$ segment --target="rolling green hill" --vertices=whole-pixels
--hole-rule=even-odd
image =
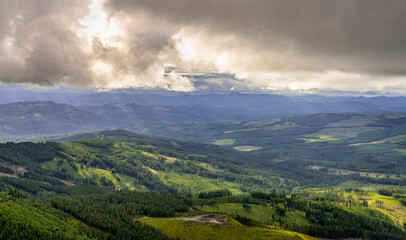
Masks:
[[[273,119],[245,122],[184,125],[173,125],[159,126],[147,132],[155,135],[170,136],[191,141],[196,141],[223,146],[248,153],[252,158],[261,159],[263,167],[280,161],[280,165],[285,165],[289,161],[302,159],[304,167],[321,169],[325,167],[334,175],[349,173],[365,176],[367,172],[370,178],[379,179],[380,183],[388,176],[388,183],[393,184],[395,180],[404,179],[403,175],[406,170],[406,151],[404,150],[406,141],[406,115],[401,114],[381,115],[341,114],[314,114],[301,116],[291,116],[278,119]]]
[[[295,239],[300,240],[311,240],[316,238],[311,237],[295,232],[278,229],[263,227],[248,227],[231,218],[226,218],[226,222],[222,224],[215,224],[208,222],[201,222],[190,220],[184,220],[188,218],[174,218],[170,219],[164,218],[145,218],[140,220],[140,221],[157,228],[168,234],[169,236],[182,239],[194,239],[198,240],[211,239],[259,239],[282,240],[291,240]],[[212,215],[215,216],[224,216],[222,215]]]
[[[28,142],[0,144],[0,177],[1,203],[4,207],[3,222],[12,229],[23,228],[26,234],[38,234],[38,239],[57,238],[110,238],[114,239],[137,238],[143,239],[198,238],[223,239],[227,236],[238,239],[313,239],[309,236],[326,238],[404,239],[403,224],[406,218],[404,178],[401,174],[379,176],[370,171],[374,165],[362,172],[342,168],[347,161],[341,161],[340,166],[330,165],[334,158],[330,162],[312,157],[315,145],[322,151],[336,146],[335,154],[347,154],[343,149],[357,149],[364,144],[378,146],[389,143],[358,142],[364,128],[390,128],[392,134],[401,132],[401,118],[390,127],[381,125],[389,123],[376,116],[328,115],[288,118],[281,120],[270,120],[258,122],[234,123],[247,128],[226,129],[223,134],[234,134],[235,144],[255,138],[250,131],[254,128],[262,128],[263,137],[259,136],[255,145],[263,148],[245,152],[233,148],[145,135],[119,130],[79,134],[65,137],[50,138],[61,142]],[[307,141],[306,139],[316,139],[315,133],[344,127],[349,131],[329,131],[328,134],[338,134],[318,141]],[[260,145],[269,133],[278,134],[280,141],[270,147],[266,144]],[[11,240],[17,238],[13,229],[6,231]],[[390,135],[384,136],[395,142],[402,137]],[[37,226],[43,217],[47,219],[48,225]],[[345,185],[362,185],[359,189],[344,187]],[[35,212],[28,218],[18,217],[29,212]],[[218,217],[209,217],[208,223],[205,216],[213,214]],[[282,154],[281,149],[291,150]],[[400,143],[391,143],[398,148]],[[349,133],[351,129],[360,133]],[[301,130],[295,129],[300,124]]]
[[[16,186],[21,182],[34,181],[41,182],[41,184],[36,184],[35,189],[28,191],[43,192],[73,191],[71,189],[79,189],[83,186],[97,186],[102,189],[131,190],[147,190],[164,191],[175,193],[193,194],[202,191],[216,190],[226,188],[238,194],[259,190],[266,191],[273,189],[287,189],[293,187],[294,181],[285,180],[249,166],[248,158],[237,151],[207,144],[193,143],[164,138],[146,136],[123,131],[106,131],[102,132],[81,135],[73,137],[74,141],[70,143],[58,143],[54,142],[40,143],[10,143],[0,144],[0,171],[4,184]],[[89,139],[80,139],[84,137],[100,137]],[[52,184],[52,188],[45,184]]]

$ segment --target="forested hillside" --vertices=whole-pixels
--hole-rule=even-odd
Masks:
[[[49,142],[45,143],[6,143],[0,145],[0,162],[2,175],[14,178],[3,178],[8,184],[21,185],[27,179],[41,182],[41,184],[36,184],[29,191],[39,192],[37,191],[51,192],[80,190],[81,186],[99,186],[112,189],[149,190],[189,194],[214,189],[229,188],[236,193],[248,192],[257,190],[268,191],[275,189],[285,190],[292,187],[295,183],[290,180],[285,180],[249,166],[248,158],[237,151],[224,148],[213,145],[186,142],[163,138],[146,136],[123,131],[108,131],[76,136],[78,140],[68,143]],[[84,136],[89,137],[101,137],[90,139],[79,139]],[[49,187],[46,183],[53,184]]]
[[[0,240],[314,240],[406,240],[406,0],[252,0],[0,0]]]
[[[309,162],[308,155],[297,156],[273,152],[266,149],[246,152],[226,147],[138,134],[120,130],[80,134],[54,139],[61,142],[28,142],[0,144],[0,179],[1,201],[4,206],[12,206],[15,217],[8,212],[4,212],[1,220],[10,230],[3,232],[4,236],[14,239],[25,234],[37,234],[39,239],[66,238],[107,238],[120,239],[135,238],[148,239],[189,238],[193,233],[201,239],[209,238],[220,239],[227,235],[232,239],[295,239],[312,239],[308,236],[328,238],[404,239],[403,224],[406,220],[406,198],[405,179],[401,176],[384,178],[362,174],[337,173],[315,160]],[[308,124],[310,130],[314,124],[329,124],[333,121],[353,121],[353,116],[341,115],[326,115],[326,117],[307,123],[304,118],[286,118],[298,124]],[[36,211],[39,216],[33,215],[21,222],[16,221],[27,211]],[[37,222],[43,217],[50,221],[46,228]],[[297,143],[312,145],[311,141],[301,140]],[[60,226],[54,232],[49,226]],[[10,229],[22,229],[21,234]],[[348,187],[355,185],[359,188]]]
[[[282,118],[243,122],[183,125],[161,125],[147,132],[154,135],[169,136],[186,140],[210,143],[230,148],[247,153],[253,158],[264,159],[277,159],[263,164],[278,162],[281,158],[285,160],[281,165],[286,164],[290,161],[302,160],[302,163],[296,163],[315,169],[321,169],[335,176],[352,175],[367,176],[383,184],[386,179],[388,184],[397,184],[402,182],[406,168],[406,154],[404,150],[406,137],[406,114],[378,115],[346,114],[313,114],[315,115],[291,116]]]

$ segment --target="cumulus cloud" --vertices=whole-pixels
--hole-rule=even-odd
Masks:
[[[32,83],[40,85],[65,85],[95,87],[104,89],[119,88],[161,88],[174,91],[188,91],[218,89],[251,90],[296,90],[329,89],[356,91],[406,91],[406,30],[403,26],[406,21],[406,2],[402,0],[356,0],[352,1],[332,0],[285,0],[281,1],[271,0],[124,0],[38,0],[14,1],[0,0],[0,81],[7,83]],[[218,78],[202,80],[174,72],[165,74],[168,65],[190,71],[230,73],[233,78],[224,79]]]
[[[190,91],[194,90],[192,82],[187,78],[179,76],[174,72],[165,76],[165,66],[164,57],[171,49],[168,45],[170,39],[166,28],[149,28],[148,24],[152,23],[149,18],[129,16],[117,13],[109,17],[103,9],[103,1],[97,0],[40,0],[16,1],[0,0],[0,81],[4,83],[26,83],[45,86],[67,85],[81,87],[95,87],[101,89],[128,88],[161,88],[173,91]]]
[[[65,82],[68,82],[74,85],[78,84],[85,79],[90,79],[90,75],[87,67],[90,57],[89,55],[83,53],[80,48],[82,42],[71,28],[77,27],[77,22],[72,22],[70,18],[77,18],[85,14],[79,7],[72,7],[81,3],[81,1],[52,1],[48,0],[28,1],[8,1],[4,0],[0,2],[1,7],[0,9],[2,18],[1,25],[2,33],[0,59],[0,80],[4,82],[15,83],[25,83],[30,82],[42,85],[53,85]],[[69,11],[70,16],[64,11]]]

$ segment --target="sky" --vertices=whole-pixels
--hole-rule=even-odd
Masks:
[[[214,91],[294,91],[306,93],[337,91],[360,92],[374,92],[406,94],[406,1],[399,0],[203,0],[14,0],[0,0],[0,84],[19,84],[25,86],[88,88],[103,91],[118,89],[157,89],[179,92]]]

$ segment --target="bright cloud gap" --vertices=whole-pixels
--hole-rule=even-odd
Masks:
[[[338,0],[329,1],[324,8],[313,12],[319,1],[311,0],[302,8],[300,15],[293,13],[297,2],[292,0],[280,2],[276,1],[256,0],[249,4],[241,0],[210,0],[202,2],[173,0],[169,2],[140,0],[131,1],[119,0],[44,0],[40,6],[34,1],[12,1],[0,0],[0,81],[4,84],[23,84],[43,86],[63,86],[93,88],[103,90],[134,88],[139,89],[160,89],[179,92],[208,91],[260,91],[311,92],[340,91],[357,92],[406,93],[406,50],[404,44],[406,33],[395,21],[406,17],[396,10],[406,6],[404,1],[391,0],[391,4],[383,6],[375,1],[368,1],[370,9],[375,9],[374,16],[353,7],[366,1],[360,0],[345,4]],[[371,22],[380,27],[371,30],[367,27]],[[221,13],[212,9],[227,9]],[[241,17],[235,12],[245,12]],[[359,34],[359,29],[364,29],[363,34]]]

